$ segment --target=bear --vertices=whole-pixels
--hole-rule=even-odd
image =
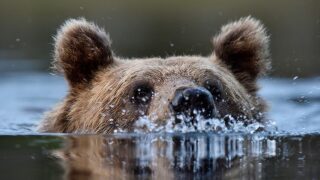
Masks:
[[[219,119],[228,126],[233,122],[243,122],[244,126],[255,122],[266,123],[267,102],[258,95],[259,86],[256,81],[271,69],[271,62],[269,50],[269,36],[263,24],[255,18],[248,16],[222,26],[221,30],[212,39],[213,47],[212,53],[207,56],[199,56],[191,55],[164,57],[138,58],[121,58],[115,55],[111,48],[111,42],[108,34],[94,23],[82,18],[67,20],[58,31],[54,39],[54,58],[53,67],[64,76],[68,84],[69,89],[65,98],[49,112],[45,116],[37,129],[41,132],[79,133],[97,133],[106,134],[116,132],[120,130],[128,132],[134,131],[136,122],[140,117],[145,117],[156,126],[164,126],[170,121],[174,126],[182,122],[188,126],[196,126],[198,122],[207,119]]]

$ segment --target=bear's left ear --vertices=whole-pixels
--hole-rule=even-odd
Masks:
[[[213,41],[214,49],[214,55],[228,67],[239,81],[246,87],[249,92],[253,92],[257,90],[254,84],[258,76],[265,74],[270,68],[269,49],[269,38],[263,25],[257,20],[249,16],[250,17],[242,18],[235,22],[226,25],[222,27],[220,33],[214,37]]]
[[[72,19],[65,22],[59,30],[57,35],[55,38],[54,65],[58,71],[62,72],[68,81],[70,86],[74,87],[88,83],[94,76],[96,72],[101,68],[105,67],[109,65],[113,62],[112,52],[110,48],[110,41],[108,36],[103,29],[101,29],[94,24],[86,21],[86,20],[82,18],[80,19]]]

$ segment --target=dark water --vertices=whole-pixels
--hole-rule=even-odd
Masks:
[[[44,111],[48,109],[66,94],[66,86],[62,78],[42,73],[2,73],[0,80],[0,135],[0,179],[59,179],[63,178],[72,179],[142,179],[320,179],[320,78],[306,79],[295,78],[289,79],[265,79],[260,81],[262,88],[261,94],[268,100],[271,106],[269,117],[274,120],[278,130],[274,132],[253,134],[247,133],[221,133],[151,134],[118,134],[105,136],[87,135],[37,134],[34,130]]]

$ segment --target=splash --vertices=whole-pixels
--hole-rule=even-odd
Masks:
[[[271,131],[275,131],[276,129],[275,124],[270,122],[265,124],[258,122],[253,122],[246,126],[244,122],[238,121],[229,116],[229,122],[227,126],[223,119],[218,119],[214,118],[210,119],[204,119],[200,116],[197,116],[193,122],[190,118],[183,116],[177,118],[181,120],[177,123],[176,119],[172,118],[168,119],[165,124],[160,125],[145,116],[143,116],[136,121],[134,125],[134,132],[138,133],[155,132],[166,132],[170,133],[179,132],[185,133],[190,132],[204,132],[227,133],[247,133],[251,134],[262,130]]]

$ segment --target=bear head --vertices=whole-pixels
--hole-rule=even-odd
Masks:
[[[269,38],[263,25],[257,20],[251,17],[247,17],[223,26],[220,31],[213,39],[213,49],[212,54],[206,57],[196,56],[176,56],[164,58],[138,58],[126,59],[115,56],[111,49],[111,43],[105,31],[94,24],[83,19],[72,19],[67,21],[59,30],[55,38],[54,67],[62,72],[69,85],[69,92],[63,101],[50,112],[46,116],[40,127],[40,131],[51,132],[76,132],[99,133],[109,133],[119,129],[130,131],[134,130],[134,125],[139,117],[146,117],[157,126],[165,125],[169,119],[174,119],[172,123],[179,123],[186,120],[190,126],[201,119],[215,118],[220,119],[227,123],[232,119],[248,124],[254,121],[263,122],[263,117],[266,107],[265,103],[257,94],[258,88],[256,79],[265,74],[270,67],[269,50]]]

